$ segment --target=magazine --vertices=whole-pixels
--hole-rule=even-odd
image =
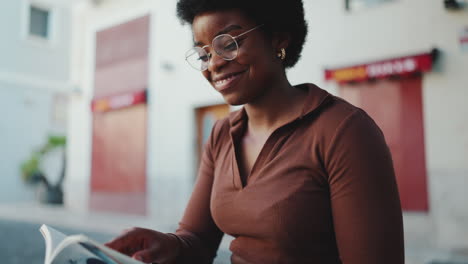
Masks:
[[[45,259],[44,263],[47,264],[142,264],[142,262],[138,261],[98,243],[83,235],[76,235],[68,236],[46,225],[42,225],[40,229],[45,241],[46,246]]]

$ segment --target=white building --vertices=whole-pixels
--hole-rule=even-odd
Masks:
[[[313,82],[333,93],[341,96],[362,107],[372,115],[383,129],[393,153],[405,214],[405,231],[409,260],[427,261],[441,252],[455,253],[468,248],[468,200],[464,188],[468,180],[468,109],[463,105],[468,97],[468,51],[463,41],[468,23],[468,9],[446,10],[443,0],[345,1],[305,0],[309,32],[301,60],[288,74],[292,83]],[[124,211],[147,215],[157,221],[177,224],[191,190],[197,164],[197,143],[204,137],[203,132],[218,112],[214,110],[203,119],[204,107],[221,104],[219,112],[226,111],[222,100],[198,73],[185,64],[184,53],[191,44],[190,28],[181,25],[175,16],[175,1],[81,1],[73,11],[75,48],[72,57],[76,61],[71,79],[80,89],[71,99],[69,131],[69,163],[65,203],[72,209],[84,212],[96,210]],[[433,61],[433,49],[439,50],[439,56]]]
[[[49,134],[65,135],[66,122],[67,97],[73,86],[70,81],[71,65],[71,25],[68,1],[50,0],[8,0],[0,2],[0,30],[1,34],[0,49],[0,97],[2,101],[0,108],[1,117],[0,126],[0,170],[2,174],[0,188],[0,202],[25,201],[33,200],[35,195],[34,189],[28,187],[21,179],[20,164],[29,158],[33,150],[45,144]],[[57,172],[56,166],[52,166],[45,171]]]

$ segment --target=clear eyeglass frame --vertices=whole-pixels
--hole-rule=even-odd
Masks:
[[[236,40],[240,37],[263,26],[263,24],[257,26],[242,33],[236,36],[233,36],[229,34],[221,34],[215,37],[212,41],[212,45],[206,45],[202,47],[194,47],[188,50],[185,55],[185,58],[189,65],[196,70],[200,71],[204,71],[208,69],[209,62],[212,57],[212,53],[207,52],[206,49],[211,46],[218,56],[227,61],[231,61],[236,59],[239,53],[239,44]]]

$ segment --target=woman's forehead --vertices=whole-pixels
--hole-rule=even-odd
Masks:
[[[203,38],[212,38],[220,34],[224,34],[234,30],[247,28],[249,25],[253,25],[252,21],[246,18],[240,11],[234,10],[228,10],[224,11],[215,11],[207,12],[197,15],[194,20],[192,26],[192,30],[194,37],[194,41],[204,41]]]

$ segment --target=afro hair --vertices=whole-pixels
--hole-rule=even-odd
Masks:
[[[177,15],[181,21],[192,25],[195,17],[202,13],[214,11],[221,11],[233,9],[239,10],[246,16],[254,21],[258,24],[263,24],[262,30],[271,36],[275,32],[282,32],[290,34],[290,43],[286,50],[287,56],[283,63],[285,68],[289,68],[295,65],[299,59],[305,40],[307,33],[307,24],[304,18],[304,10],[302,0],[179,0],[177,4]]]

